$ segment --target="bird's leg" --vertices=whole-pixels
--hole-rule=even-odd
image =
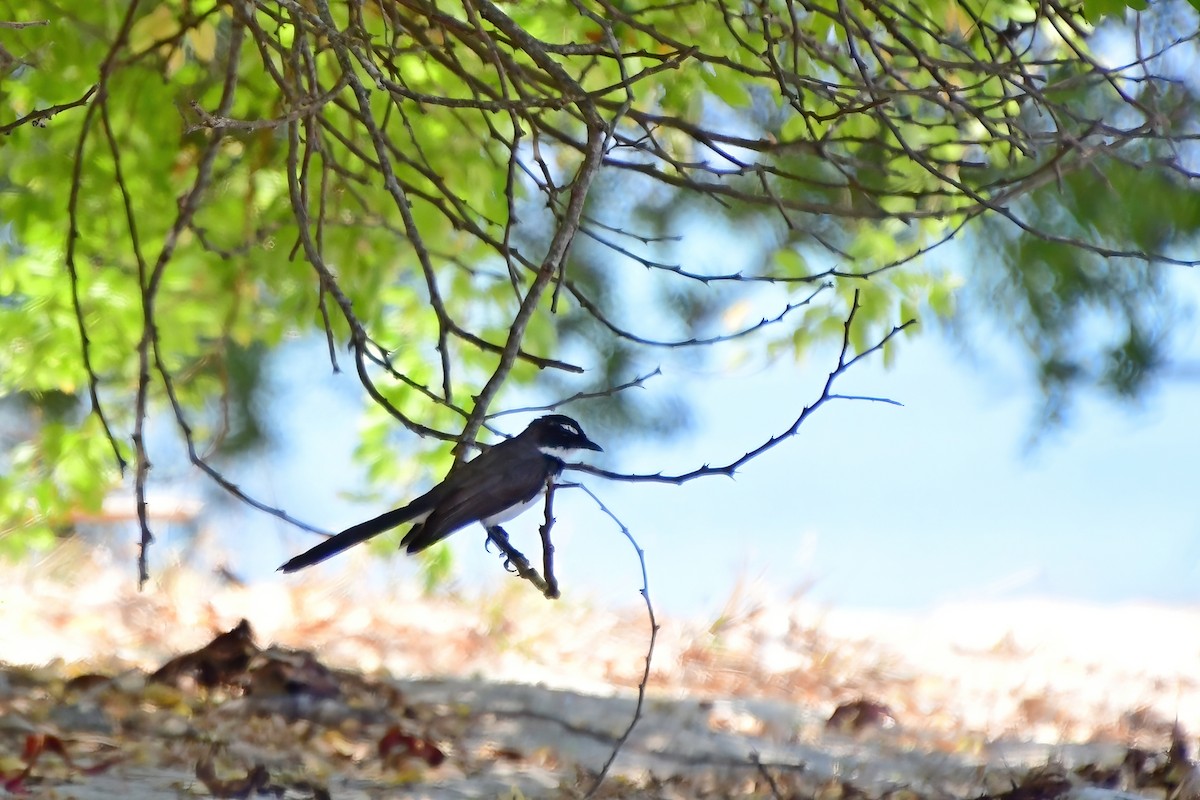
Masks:
[[[489,550],[488,545],[494,542],[502,554],[505,571],[515,574],[519,574],[520,570],[514,567],[514,563],[527,562],[524,556],[512,546],[505,530],[499,525],[486,528],[489,537],[485,542],[485,550]]]
[[[529,563],[527,559],[509,543],[507,533],[499,526],[491,526],[486,528],[490,541],[496,544],[505,556],[505,569],[513,572],[534,584],[546,597],[551,598],[557,597],[557,589],[551,587],[547,583]]]

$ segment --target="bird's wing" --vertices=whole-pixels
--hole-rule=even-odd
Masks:
[[[402,542],[410,553],[422,550],[466,525],[501,513],[516,504],[532,500],[544,486],[547,479],[555,472],[554,465],[535,449],[513,448],[500,459],[498,451],[502,444],[459,468],[469,474],[457,475],[452,482],[449,477],[442,484],[445,489],[433,511],[423,523],[412,528]],[[496,464],[505,464],[505,470],[497,469]]]
[[[292,572],[317,563],[378,534],[436,510],[440,519],[414,525],[401,541],[411,553],[423,549],[470,522],[499,513],[511,505],[500,499],[489,504],[487,500],[493,498],[503,474],[495,468],[497,464],[511,463],[523,472],[537,473],[538,465],[521,461],[526,447],[514,437],[483,452],[476,458],[457,467],[429,491],[404,506],[349,528],[293,558],[279,568],[283,572]],[[470,502],[475,496],[476,486],[481,493],[480,513],[474,514],[476,507]],[[526,499],[531,499],[549,473],[544,472]],[[544,461],[540,453],[531,448],[529,456]]]

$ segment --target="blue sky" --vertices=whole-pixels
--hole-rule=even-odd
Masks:
[[[673,614],[714,616],[740,580],[768,598],[798,591],[832,607],[918,609],[964,600],[1049,596],[1095,602],[1142,600],[1195,604],[1200,601],[1199,382],[1164,382],[1136,409],[1083,395],[1068,426],[1051,432],[1030,447],[1031,420],[1038,400],[1020,362],[1000,345],[968,361],[940,335],[927,332],[905,342],[891,370],[875,358],[846,374],[839,392],[888,396],[904,406],[842,401],[824,406],[791,438],[731,478],[712,477],[683,486],[614,484],[587,477],[587,482],[629,527],[645,549],[656,606]],[[297,344],[275,369],[278,405],[271,413],[288,443],[269,463],[242,466],[235,475],[246,489],[308,521],[336,530],[386,509],[387,504],[359,505],[342,499],[362,478],[349,457],[359,423],[358,384],[352,375],[313,374],[324,343]],[[692,374],[674,369],[658,380],[695,400],[697,425],[688,435],[669,443],[610,442],[603,465],[628,472],[682,471],[706,462],[724,463],[789,425],[804,404],[816,397],[833,355],[816,353],[804,361]],[[632,550],[616,528],[579,491],[556,496],[558,576],[568,597],[619,606],[637,604],[641,577]],[[315,540],[268,517],[248,512],[217,522],[222,529],[241,531],[232,564],[249,579],[304,581],[307,573],[278,577],[273,568]],[[483,532],[468,528],[453,537],[460,587],[509,581],[494,555],[483,552]],[[507,526],[521,549],[536,560],[538,514],[531,513]],[[373,568],[378,580],[415,580],[414,562],[399,557]],[[1186,331],[1177,339],[1177,357],[1200,362],[1200,338]],[[360,568],[360,554],[345,555],[317,568],[332,573]],[[515,433],[527,420],[506,418]],[[573,411],[587,425],[586,406]]]
[[[655,552],[671,551],[670,540],[692,543],[678,554],[708,575],[729,575],[735,569],[780,591],[812,584],[810,594],[839,606],[919,607],[961,599],[1051,595],[1098,601],[1149,598],[1191,603],[1200,600],[1200,504],[1195,487],[1200,430],[1191,420],[1200,404],[1200,386],[1166,387],[1137,415],[1095,399],[1083,402],[1071,426],[1028,448],[1028,432],[1035,397],[1015,367],[971,368],[937,337],[927,336],[905,348],[892,371],[875,364],[848,375],[841,391],[888,396],[904,403],[902,408],[866,403],[841,403],[821,409],[795,437],[729,481],[718,480],[680,491],[664,509],[643,496],[634,506],[649,531],[676,531],[652,536]],[[669,465],[695,463],[786,426],[798,402],[811,397],[816,358],[802,371],[780,366],[736,380],[739,395],[761,400],[750,414],[736,414],[737,400],[710,395],[705,402],[705,430],[722,430],[719,437],[695,440],[684,452],[667,454]],[[720,600],[720,591],[707,593],[694,584],[677,590],[704,605]],[[643,469],[657,454],[637,452],[626,455]]]

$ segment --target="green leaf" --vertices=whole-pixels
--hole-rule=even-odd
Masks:
[[[1093,23],[1097,23],[1105,17],[1122,16],[1129,10],[1138,11],[1145,10],[1148,6],[1148,0],[1083,0],[1084,15]]]
[[[714,73],[706,70],[702,73],[705,86],[716,96],[733,109],[742,108],[750,106],[751,96],[747,84],[742,80],[738,80],[732,75],[727,75],[723,73]]]

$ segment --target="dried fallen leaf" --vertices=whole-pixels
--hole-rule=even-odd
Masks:
[[[310,652],[272,646],[256,654],[249,662],[247,692],[257,697],[304,694],[322,698],[336,697],[342,692],[332,671],[325,666]]]
[[[20,767],[11,775],[7,770],[0,772],[1,786],[10,793],[22,793],[26,791],[25,786],[27,780],[33,776],[34,768],[43,754],[48,753],[58,756],[70,771],[86,775],[93,775],[102,773],[121,760],[119,755],[88,766],[79,765],[70,756],[66,743],[58,736],[51,734],[35,733],[26,736],[19,761]]]
[[[842,704],[837,707],[826,723],[826,729],[846,734],[858,734],[868,729],[893,727],[897,722],[889,706],[879,702],[860,698],[860,699]]]
[[[112,681],[111,676],[95,673],[86,673],[72,678],[65,683],[64,688],[67,692],[78,693],[88,693],[100,687],[108,686]]]
[[[326,745],[332,754],[356,761],[361,760],[369,754],[368,744],[349,738],[339,730],[331,729],[323,732],[320,736],[320,741]]]
[[[197,762],[195,769],[196,777],[215,798],[231,798],[239,800],[266,787],[269,781],[269,773],[262,764],[256,764],[243,777],[224,780],[218,778],[211,758],[206,758]]]
[[[406,733],[397,726],[392,726],[380,739],[378,749],[381,760],[386,762],[405,759],[410,756],[424,761],[431,767],[436,767],[445,761],[445,754],[441,749],[426,739]]]
[[[249,622],[243,618],[233,629],[218,635],[208,644],[198,650],[183,654],[170,660],[149,677],[149,682],[166,684],[178,687],[191,680],[207,688],[223,685],[234,685],[240,683],[252,657],[259,652]]]
[[[1071,788],[1072,782],[1058,765],[1048,765],[1039,769],[1033,769],[1024,776],[1019,784],[1009,791],[994,796],[993,800],[1055,800],[1064,796]]]

